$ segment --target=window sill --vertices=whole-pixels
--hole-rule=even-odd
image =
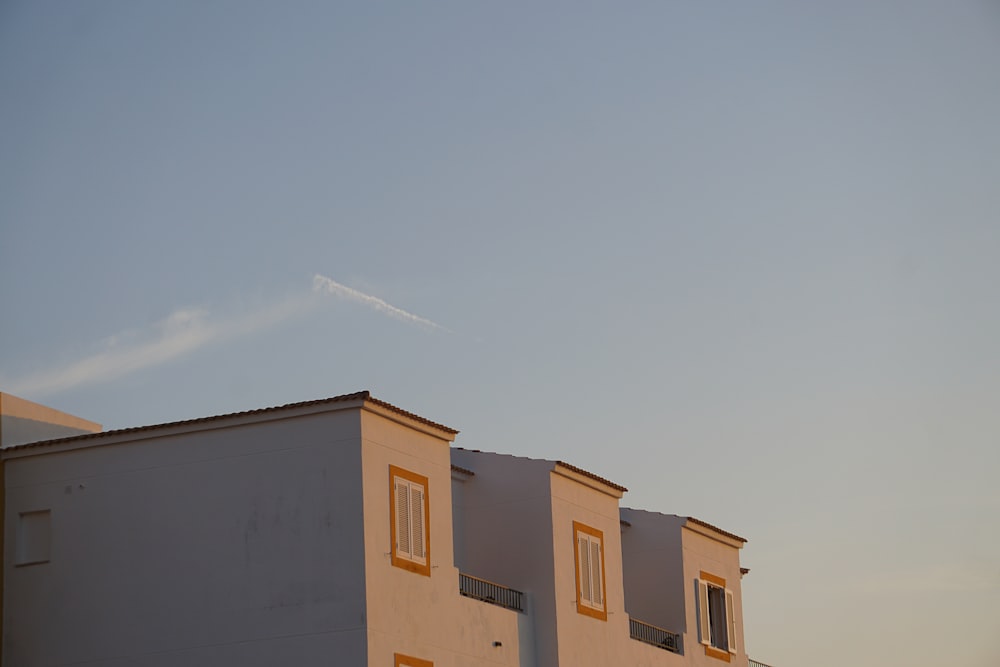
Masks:
[[[411,572],[425,576],[430,577],[431,573],[431,569],[429,564],[423,564],[393,555],[392,560],[392,565],[398,568]]]
[[[718,659],[727,663],[731,661],[731,654],[727,651],[713,647],[705,646],[705,650],[706,656]]]

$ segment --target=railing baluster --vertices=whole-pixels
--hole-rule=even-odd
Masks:
[[[680,653],[680,636],[676,633],[630,618],[630,634],[631,638],[647,643],[662,649],[676,653]]]
[[[516,590],[459,572],[459,591],[461,595],[517,611],[523,611],[523,593]]]

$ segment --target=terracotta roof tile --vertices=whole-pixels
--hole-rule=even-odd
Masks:
[[[605,484],[621,492],[628,492],[627,488],[590,472],[562,461],[556,461],[557,464],[577,473]]]
[[[687,520],[703,527],[708,528],[732,539],[746,543],[747,539],[721,529],[711,524],[689,516]]]
[[[357,395],[364,395],[364,398],[370,402],[407,417],[413,420],[439,429],[454,435],[459,434],[458,430],[430,420],[371,396],[369,391],[362,391]],[[324,399],[327,400],[337,400],[335,399]]]

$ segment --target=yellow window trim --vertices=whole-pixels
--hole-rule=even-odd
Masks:
[[[726,588],[726,580],[723,578],[704,571],[700,571],[700,578],[722,588]]]
[[[726,662],[730,662],[732,654],[728,651],[717,648],[712,646],[704,645],[705,652],[706,656],[711,657]],[[726,589],[726,579],[704,571],[699,572],[700,579],[713,584],[721,588]],[[732,637],[729,641],[735,641]]]
[[[731,654],[727,651],[708,646],[704,646],[706,656],[718,659],[727,663],[731,661]]]
[[[394,657],[394,667],[433,667],[433,662],[404,655],[395,652]]]
[[[429,507],[429,491],[428,478],[413,472],[395,466],[389,465],[389,497],[391,538],[391,564],[402,569],[429,577],[431,573],[430,514]],[[397,555],[397,527],[395,485],[395,481],[397,477],[422,486],[424,490],[423,508],[424,512],[424,552],[425,556],[423,564],[407,559]],[[423,665],[417,665],[414,667],[423,667]]]
[[[607,621],[607,607],[604,540],[603,533],[604,532],[573,520],[573,545],[575,568],[575,579],[578,613],[604,621]],[[580,533],[598,538],[600,545],[602,609],[598,610],[584,604],[580,582],[580,561],[579,538]]]

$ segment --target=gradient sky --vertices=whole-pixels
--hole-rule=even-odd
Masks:
[[[461,430],[459,446],[572,462],[631,488],[622,504],[701,518],[748,538],[743,585],[748,653],[777,667],[1000,665],[1000,441],[1000,5],[996,1],[535,3],[0,2],[0,389],[118,428],[225,413],[369,389],[384,400]]]

